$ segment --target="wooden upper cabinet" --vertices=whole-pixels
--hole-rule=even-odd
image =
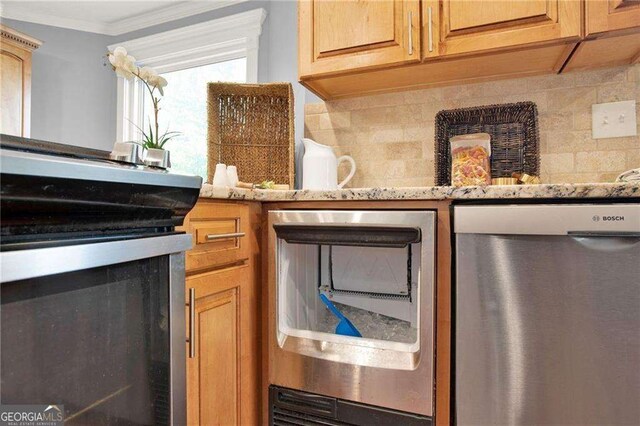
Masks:
[[[0,24],[0,133],[26,137],[30,137],[31,85],[31,63],[32,51],[41,45],[41,41]]]
[[[420,60],[420,5],[418,0],[300,0],[299,5],[299,70],[300,78],[338,73],[346,71],[385,67]]]
[[[632,29],[640,29],[640,1],[636,0],[586,0],[585,8],[586,36],[596,36],[605,32],[609,32]]]
[[[443,56],[484,52],[529,45],[540,45],[563,41],[577,40],[581,34],[581,3],[575,0],[426,0],[422,2],[423,24],[423,55],[426,59]]]

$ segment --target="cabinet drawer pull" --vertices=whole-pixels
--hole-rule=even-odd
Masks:
[[[408,11],[408,46],[409,56],[413,55],[413,41],[412,20],[412,11]]]
[[[195,358],[195,288],[189,288],[189,301],[188,305],[189,307],[189,337],[187,340],[189,343],[189,358]]]
[[[431,52],[433,51],[433,44],[432,23],[432,7],[428,7],[427,11],[428,13],[428,51]]]
[[[214,234],[207,234],[206,236],[206,240],[208,241],[212,241],[222,239],[237,238],[244,237],[246,233],[242,232],[236,232],[236,233]]]

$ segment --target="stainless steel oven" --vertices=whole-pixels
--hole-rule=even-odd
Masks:
[[[399,412],[386,419],[406,423],[413,418],[419,424],[429,424],[433,411],[433,388],[435,211],[270,211],[269,216],[269,384],[274,385],[271,392],[271,424],[286,424],[294,418],[329,418],[337,424],[366,424],[378,415],[381,407],[385,413]],[[357,330],[358,336],[340,329],[336,309]],[[344,413],[359,411],[360,423]],[[365,410],[361,404],[378,407]]]
[[[1,404],[55,404],[64,406],[66,421],[78,424],[185,424],[185,376],[184,253],[191,245],[191,237],[185,234],[124,240],[2,252],[0,258],[2,271],[0,319],[1,351],[0,375],[2,382],[0,397]]]
[[[186,344],[184,286],[185,278],[184,251],[191,247],[191,236],[175,230],[197,200],[202,178],[134,164],[112,161],[106,152],[0,135],[1,184],[0,261],[0,407],[20,405],[56,405],[68,423],[98,425],[182,425],[186,423]]]

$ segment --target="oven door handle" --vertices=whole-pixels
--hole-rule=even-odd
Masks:
[[[99,267],[182,252],[192,248],[192,237],[188,234],[176,234],[156,237],[150,237],[95,243],[0,252],[0,283],[3,283]]]

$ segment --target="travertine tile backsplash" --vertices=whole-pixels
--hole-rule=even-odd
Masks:
[[[640,136],[594,140],[591,136],[591,105],[597,103],[630,100],[640,101],[640,64],[632,66],[602,69],[584,72],[542,76],[378,95],[305,105],[305,136],[324,144],[333,146],[337,155],[351,154],[357,164],[357,172],[348,187],[399,186],[426,186],[434,184],[434,120],[439,110],[522,101],[534,101],[538,106],[541,144],[541,179],[546,183],[611,182],[622,171],[640,166]],[[341,179],[347,171],[344,165],[340,171]],[[637,106],[638,122],[640,128],[640,106]]]

